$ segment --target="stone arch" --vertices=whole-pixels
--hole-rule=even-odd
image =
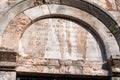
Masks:
[[[75,1],[69,0],[71,1],[63,0],[50,0],[49,3],[50,4],[55,4],[66,5],[74,7],[80,9],[89,13],[96,17],[102,22],[107,26],[105,27],[108,27],[112,33],[111,28],[111,27],[115,29],[115,33],[114,35],[119,45],[120,38],[119,37],[119,32],[120,32],[118,28],[118,24],[116,22],[110,15],[110,14],[103,9],[102,9],[98,6],[93,3],[90,2],[85,0],[84,1],[82,0],[78,0],[80,1],[76,0]],[[3,11],[1,13],[1,17],[2,17],[0,21],[1,21],[1,28],[2,26],[1,31],[1,36],[3,32],[4,32],[6,24],[7,26],[9,22],[12,18],[13,18],[19,13],[29,8],[34,7],[34,0],[25,0],[27,1],[22,0],[20,1],[19,1],[12,5],[8,8],[7,8]],[[2,19],[6,20],[4,23]],[[6,18],[9,16],[9,19]],[[4,14],[4,18],[3,16]],[[82,5],[79,5],[80,4]],[[11,13],[13,14],[10,14]]]
[[[117,27],[117,23],[115,22],[113,18],[104,11],[90,3],[86,1],[81,0],[77,1],[79,0],[72,1],[74,0],[67,1],[69,0],[62,0],[61,2],[57,1],[57,5],[54,1],[50,1],[50,3],[45,5],[34,6],[34,1],[32,0],[28,0],[24,1],[24,0],[16,4],[12,5],[10,9],[6,9],[8,10],[7,12],[3,12],[4,14],[1,13],[0,23],[1,25],[1,34],[0,32],[1,37],[2,43],[1,43],[3,47],[13,48],[14,49],[18,48],[18,44],[17,44],[21,36],[24,31],[24,29],[32,23],[33,23],[38,19],[47,17],[51,16],[56,17],[61,15],[61,16],[77,20],[80,20],[90,25],[90,27],[94,32],[99,34],[99,35],[103,41],[103,45],[105,45],[105,48],[108,58],[113,54],[119,53],[119,46],[118,48],[119,42],[119,34],[120,36],[119,29]],[[23,24],[24,26],[16,28],[15,30],[8,24],[13,22],[17,20],[13,20],[14,17],[21,12],[20,16],[23,15],[25,16],[25,19],[22,20],[28,19],[28,22],[26,21],[27,24],[24,25],[24,21]],[[111,31],[112,33],[111,27],[115,29],[115,33],[113,33],[114,37],[115,35],[116,41],[112,35],[111,39],[108,39],[110,34],[111,33],[107,33],[107,31]],[[34,8],[35,10],[36,11],[42,9],[43,6],[45,9],[42,13],[33,15],[30,13],[34,12]],[[90,21],[92,20],[87,20],[87,18],[93,19],[93,20],[97,21],[98,25],[99,23],[100,25],[99,27],[97,24],[93,25],[94,22]],[[77,13],[77,15],[73,14],[75,13],[70,13],[73,11],[79,11],[82,13]],[[21,32],[17,34],[13,35],[13,33],[19,31],[17,30],[21,30]],[[111,42],[114,42],[114,46],[117,48],[113,50],[111,50],[113,47],[113,43]],[[10,40],[6,40],[7,36],[11,37],[8,39]],[[14,43],[16,45],[14,46],[10,46]],[[88,17],[84,16],[86,15],[90,15]],[[7,21],[3,21],[4,18]],[[118,45],[117,46],[116,39],[118,43]],[[53,7],[55,9],[52,11]],[[99,13],[97,15],[96,11],[97,12]],[[16,37],[15,38],[15,40],[12,38]],[[96,12],[94,12],[95,10]],[[13,41],[11,40],[13,39]],[[13,42],[15,41],[17,42]],[[80,4],[82,5],[79,5]]]
[[[23,12],[24,14],[22,14],[23,16],[25,13],[26,19],[27,17],[29,21],[27,21],[29,22],[25,25],[22,26],[27,26],[25,27],[20,28],[23,29],[25,28],[30,24],[33,22],[35,22],[38,18],[38,20],[43,18],[51,16],[56,17],[54,16],[58,17],[56,16],[60,17],[60,15],[64,17],[67,17],[78,21],[81,20],[89,24],[95,31],[95,32],[99,32],[98,33],[102,39],[105,46],[106,52],[108,57],[111,57],[109,56],[115,53],[113,52],[118,53],[119,51],[118,46],[115,50],[111,50],[112,46],[111,47],[109,46],[110,47],[106,46],[109,44],[110,45],[111,43],[111,46],[113,41],[115,45],[116,47],[117,45],[115,40],[114,42],[113,40],[109,42],[107,39],[107,37],[108,39],[110,34],[106,33],[109,31],[106,27],[105,29],[105,25],[101,23],[98,19],[87,13],[78,9],[67,6],[53,5],[53,4],[51,5],[44,5],[40,7],[41,6],[34,7]],[[4,47],[8,47],[9,44],[9,48],[12,48],[10,42],[6,41],[6,36],[7,38],[9,34],[9,39],[12,39],[13,40],[11,43],[13,42],[14,44],[14,39],[13,39],[12,38],[14,33],[14,32],[11,33],[11,37],[10,38],[10,33],[7,34],[6,32],[10,32],[8,31],[13,28],[10,28],[12,26],[10,26],[9,25],[7,30],[6,28],[5,34],[3,36],[3,42],[2,42]],[[18,40],[15,40],[16,44],[15,46],[16,46],[15,48],[13,45],[13,48],[17,50],[17,45],[18,46],[17,44],[20,37],[20,34],[19,37],[17,35],[15,36],[19,38],[14,38],[17,39]],[[34,13],[34,11],[37,11],[40,10],[40,12],[37,12],[39,13],[34,15],[31,13]],[[94,25],[94,21],[95,21],[97,21],[100,26],[96,25]],[[75,16],[73,12],[77,11],[76,12],[78,11],[79,13],[78,12]],[[88,18],[92,18],[93,20],[93,21],[89,20],[88,19]],[[42,7],[46,8],[44,9],[46,10],[42,10]],[[51,14],[49,11],[50,8]],[[23,33],[22,31],[21,35]],[[87,17],[84,16],[89,16]],[[49,10],[48,8],[49,6]],[[60,11],[57,11],[58,10]],[[64,12],[66,13],[63,13]],[[71,13],[68,13],[69,12]],[[19,31],[19,28],[18,29]],[[7,42],[4,42],[5,41]]]

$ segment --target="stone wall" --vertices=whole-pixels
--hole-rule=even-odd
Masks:
[[[14,49],[17,53],[18,51],[17,57],[17,68],[15,64],[14,66],[16,71],[19,72],[27,72],[42,73],[67,74],[86,75],[90,75],[107,76],[111,76],[107,74],[109,74],[108,61],[111,55],[115,54],[119,54],[119,49],[118,45],[120,46],[116,41],[113,35],[116,37],[118,42],[119,42],[119,36],[120,34],[117,34],[116,28],[113,28],[115,24],[109,16],[105,16],[105,20],[102,15],[106,15],[106,13],[101,12],[98,8],[101,8],[105,9],[106,11],[110,12],[110,14],[117,22],[120,26],[120,4],[119,0],[86,0],[92,3],[91,4],[100,6],[97,8],[94,7],[93,9],[89,4],[89,7],[87,7],[83,8],[81,5],[81,9],[87,9],[88,13],[77,8],[75,8],[68,6],[49,4],[49,2],[44,2],[42,3],[38,1],[38,3],[33,1],[33,0],[28,1],[30,0],[22,1],[25,3],[18,4],[14,4],[19,2],[23,0],[1,0],[0,3],[0,17],[4,14],[3,18],[0,18],[0,27],[1,25],[0,32],[0,47],[6,47],[4,48]],[[73,5],[67,1],[68,0],[64,0],[63,4],[66,4]],[[52,3],[57,3],[53,1],[55,0],[48,0]],[[7,13],[3,14],[7,9],[9,9]],[[89,12],[88,9],[89,10],[94,10],[93,12]],[[69,0],[73,3],[75,1]],[[56,16],[58,16],[62,18],[57,18]],[[57,2],[59,5],[59,0]],[[95,12],[95,10],[100,12]],[[113,33],[110,33],[110,29],[111,31]],[[5,19],[5,21],[3,20],[1,19]],[[2,61],[0,58],[0,62]],[[4,72],[0,72],[0,74],[2,73]],[[113,25],[113,27],[110,26]],[[45,4],[43,5],[40,4]],[[13,7],[12,9],[10,8]]]

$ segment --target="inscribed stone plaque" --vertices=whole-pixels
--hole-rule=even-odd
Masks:
[[[44,19],[37,22],[33,24],[29,27],[26,30],[23,34],[23,35],[20,41],[19,42],[19,52],[21,55],[28,56],[35,56],[44,58],[61,59],[82,60],[84,59],[89,60],[101,60],[101,52],[99,46],[97,42],[94,38],[90,33],[90,32],[85,29],[81,26],[74,22],[67,20],[58,18],[54,18],[50,19],[50,18],[48,19]],[[94,55],[95,53],[95,57]]]

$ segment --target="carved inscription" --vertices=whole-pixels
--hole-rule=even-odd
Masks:
[[[86,54],[89,54],[87,57],[87,59],[89,60],[88,58],[90,58],[92,57],[88,57],[95,51],[96,56],[97,55],[97,56],[96,60],[99,56],[98,54],[100,54],[101,55],[99,47],[97,43],[94,38],[89,32],[79,25],[71,21],[66,20],[57,18],[52,18],[54,19],[47,19],[41,20],[35,23],[28,28],[24,33],[20,41],[22,42],[18,45],[21,45],[21,47],[19,47],[20,53],[27,54],[29,56],[37,56],[45,58],[60,59],[67,59],[78,60],[82,60],[86,58]],[[91,41],[92,39],[92,43],[96,45],[89,45]],[[95,48],[94,51],[89,51],[91,49],[92,49]],[[88,35],[92,37],[89,39]],[[88,52],[92,52],[90,54]],[[88,50],[86,50],[87,48]],[[90,47],[92,48],[89,48]]]

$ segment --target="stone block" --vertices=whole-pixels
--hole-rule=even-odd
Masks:
[[[50,71],[49,67],[44,67],[43,72],[44,73],[50,73]]]
[[[76,66],[69,66],[69,73],[72,74],[76,74]]]
[[[120,77],[112,77],[112,80],[120,80]]]
[[[71,63],[72,66],[76,66],[80,67],[84,65],[84,61],[80,60],[75,60],[77,61],[72,61],[72,65]]]
[[[83,75],[83,66],[76,66],[75,71],[75,73],[79,75]]]
[[[55,67],[57,66],[49,66],[49,72],[46,73],[53,73],[51,74],[58,73],[59,73],[59,69],[57,68]]]
[[[0,51],[0,61],[15,62],[16,62],[16,57],[17,53],[15,52],[2,51]]]
[[[16,57],[17,53],[9,49],[1,48],[0,51],[0,67],[5,67],[3,68],[12,67],[16,67]]]
[[[78,60],[77,59],[76,66],[81,67],[79,66],[83,66],[84,62],[85,61]]]
[[[28,16],[31,20],[35,20],[37,18],[41,17],[41,16],[50,14],[49,10],[47,5],[42,5],[44,6],[39,7],[41,6],[37,6],[33,8],[29,9],[25,11],[24,10],[24,14]],[[32,13],[35,12],[34,14]]]
[[[49,65],[49,61],[50,63],[49,59],[37,58],[36,58],[31,61],[30,62],[31,66],[33,61],[33,65],[36,66],[36,65],[39,66],[45,66]]]
[[[10,72],[0,71],[0,80],[16,80],[16,72]]]
[[[72,65],[72,61],[70,60],[59,60],[60,65],[68,66]]]
[[[103,69],[103,63],[101,62],[85,62],[84,66],[83,67],[83,74],[86,75],[96,75],[107,76],[108,75],[108,71]]]
[[[115,0],[116,6],[117,6],[117,10],[120,10],[120,0]]]
[[[16,67],[16,62],[6,62],[2,61],[4,62],[0,61],[0,65],[1,69],[3,67],[7,67],[10,68],[8,67],[12,68],[10,67]]]
[[[60,0],[49,0],[49,3],[54,4],[60,4]]]
[[[112,68],[113,75],[119,75],[120,77],[120,55],[112,55],[110,59],[111,68]]]
[[[68,73],[69,72],[67,68],[65,66],[61,66],[59,72],[60,70],[60,74],[65,74],[67,72]]]
[[[16,50],[17,52],[18,50],[18,46],[19,40],[22,34],[26,28],[31,22],[31,21],[27,16],[22,13],[19,14],[15,17],[14,18],[8,25],[7,28],[2,36],[2,41],[1,46],[4,47]],[[21,50],[21,46],[19,49],[20,53],[22,53]]]
[[[55,66],[59,66],[59,61],[55,59],[51,59],[50,58],[49,63],[48,65]]]

